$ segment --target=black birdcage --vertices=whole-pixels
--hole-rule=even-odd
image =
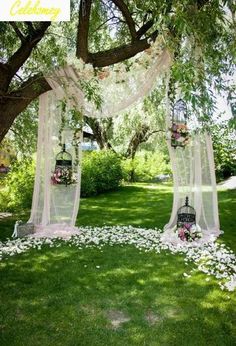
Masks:
[[[181,99],[179,99],[175,104],[173,108],[172,115],[171,139],[171,146],[175,148],[178,147],[184,147],[188,143],[189,135],[187,127],[187,107],[185,102]]]
[[[190,226],[196,224],[196,212],[194,208],[188,204],[188,197],[186,197],[185,204],[185,205],[180,207],[177,212],[177,228],[182,227],[187,224]]]
[[[68,185],[72,184],[73,183],[72,156],[69,152],[66,151],[66,147],[64,143],[62,151],[57,154],[56,159],[55,169],[53,173],[53,175],[51,179],[53,184]]]

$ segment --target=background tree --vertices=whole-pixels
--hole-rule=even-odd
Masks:
[[[225,179],[233,175],[236,175],[236,147],[235,130],[230,127],[227,120],[226,122],[218,124],[213,125],[209,128],[211,133],[213,142],[214,158],[215,163],[216,175],[218,181]]]
[[[220,90],[228,88],[223,77],[231,72],[235,63],[235,29],[234,25],[235,17],[235,5],[233,1],[206,0],[164,1],[160,2],[136,0],[127,1],[123,0],[87,0],[85,1],[72,1],[72,19],[70,23],[30,22],[0,22],[0,36],[1,40],[0,57],[0,141],[4,138],[17,116],[34,100],[41,94],[51,89],[40,71],[46,71],[66,62],[67,52],[74,53],[78,57],[98,68],[125,61],[150,46],[150,39],[155,40],[158,34],[167,33],[166,43],[175,55],[175,61],[172,70],[173,79],[181,89],[185,98],[191,102],[194,109],[204,109],[204,116],[211,115],[214,110],[214,99],[211,89]]]

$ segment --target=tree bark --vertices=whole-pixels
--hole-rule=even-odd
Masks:
[[[13,79],[17,72],[29,58],[33,50],[43,38],[51,22],[39,22],[37,25],[30,22],[26,22],[27,28],[27,32],[20,30],[16,22],[11,22],[11,26],[15,32],[16,37],[20,40],[20,46],[12,55],[5,64],[0,62],[0,142],[9,130],[15,119],[30,103],[33,100],[46,91],[50,90],[50,87],[43,77],[37,75],[29,79],[16,90],[10,92],[10,87]],[[129,29],[131,38],[131,43],[101,52],[94,53],[90,53],[88,49],[88,41],[90,14],[92,5],[92,0],[80,1],[79,17],[77,31],[77,47],[76,56],[83,59],[85,63],[91,63],[95,67],[102,67],[111,65],[125,60],[150,47],[148,38],[156,39],[157,31],[154,32],[147,37],[142,39],[141,38],[153,25],[153,21],[149,19],[137,32],[135,27],[136,25],[126,3],[122,0],[111,0],[121,12]],[[96,138],[100,146],[111,147],[105,135],[98,126],[95,127]]]
[[[79,19],[77,33],[77,45],[76,56],[80,58],[82,58],[85,63],[88,62],[88,43],[89,23],[90,15],[92,0],[86,0],[85,2],[81,1],[80,4],[79,15]]]
[[[140,129],[135,132],[131,139],[125,156],[128,158],[134,159],[135,155],[140,144],[146,141],[149,137],[149,131],[150,129],[148,125],[143,124]]]
[[[108,134],[109,129],[112,125],[112,118],[107,119],[108,123],[106,127],[107,128],[103,128],[98,120],[96,119],[85,117],[85,121],[93,131],[93,137],[96,142],[101,150],[105,149],[109,149],[113,151],[114,151],[111,144],[109,143]]]
[[[43,93],[51,89],[49,85],[44,77],[40,75],[36,75],[32,77],[26,82],[17,90],[4,95],[5,96],[0,96],[0,143],[12,125],[17,116],[35,99]]]
[[[93,64],[94,67],[103,67],[118,63],[134,56],[138,53],[141,52],[150,47],[150,43],[148,43],[148,38],[144,39],[135,41],[132,43],[114,48],[109,50],[104,51],[95,53],[89,53],[87,58],[87,62]],[[154,41],[157,36],[158,32],[156,31],[150,36]]]

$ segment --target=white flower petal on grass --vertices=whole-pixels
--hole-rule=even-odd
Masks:
[[[170,242],[168,243],[162,241],[162,232],[157,229],[151,229],[137,228],[130,226],[106,226],[102,227],[85,227],[78,229],[77,233],[69,234],[64,238],[55,234],[49,235],[41,238],[37,238],[37,234],[26,238],[19,238],[12,240],[9,239],[5,242],[0,242],[0,260],[4,260],[7,257],[23,253],[32,248],[39,250],[46,246],[50,248],[55,247],[59,248],[65,243],[70,246],[76,246],[80,251],[84,248],[92,248],[96,247],[99,249],[106,245],[115,246],[131,245],[136,247],[141,253],[145,252],[154,251],[159,254],[162,251],[169,251],[173,254],[181,254],[185,255],[184,263],[187,264],[191,262],[195,263],[196,267],[207,275],[210,275],[221,281],[219,283],[221,289],[231,291],[236,290],[236,258],[232,250],[227,248],[225,244],[218,244],[213,237],[209,243],[198,244],[188,243],[181,244],[179,243],[175,245]],[[184,277],[190,277],[191,275],[183,273]],[[100,265],[95,267],[99,269]],[[194,269],[190,272],[198,270]],[[208,277],[205,281],[209,281]]]

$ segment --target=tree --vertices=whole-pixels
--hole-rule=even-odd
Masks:
[[[144,101],[126,112],[114,118],[102,119],[97,119],[85,117],[85,121],[92,129],[94,138],[97,142],[100,149],[110,149],[112,150],[124,158],[129,158],[134,159],[136,153],[142,143],[145,143],[156,134],[165,133],[165,113],[161,102],[163,98],[164,90],[159,84],[158,89],[154,89],[150,95],[144,99]]]
[[[0,141],[4,138],[17,116],[34,100],[40,95],[51,89],[40,70],[44,71],[49,67],[54,67],[65,63],[67,50],[75,51],[76,56],[86,63],[91,63],[96,69],[123,61],[150,47],[150,40],[155,40],[158,34],[168,33],[166,43],[176,56],[172,71],[173,78],[181,88],[186,98],[190,100],[194,106],[202,107],[206,113],[210,113],[214,103],[208,89],[212,85],[217,89],[226,88],[221,74],[228,74],[234,65],[235,49],[233,44],[235,37],[234,21],[235,17],[235,6],[233,1],[205,0],[185,0],[181,2],[166,0],[161,2],[136,0],[88,0],[84,1],[72,1],[72,22],[58,24],[47,22],[30,23],[4,22],[0,24],[0,35],[2,44],[0,51]],[[76,38],[71,34],[76,31]]]
[[[235,131],[228,126],[228,121],[220,124],[216,124],[212,125],[209,129],[211,133],[213,142],[214,157],[216,173],[217,181],[222,180],[236,174],[236,148]]]

